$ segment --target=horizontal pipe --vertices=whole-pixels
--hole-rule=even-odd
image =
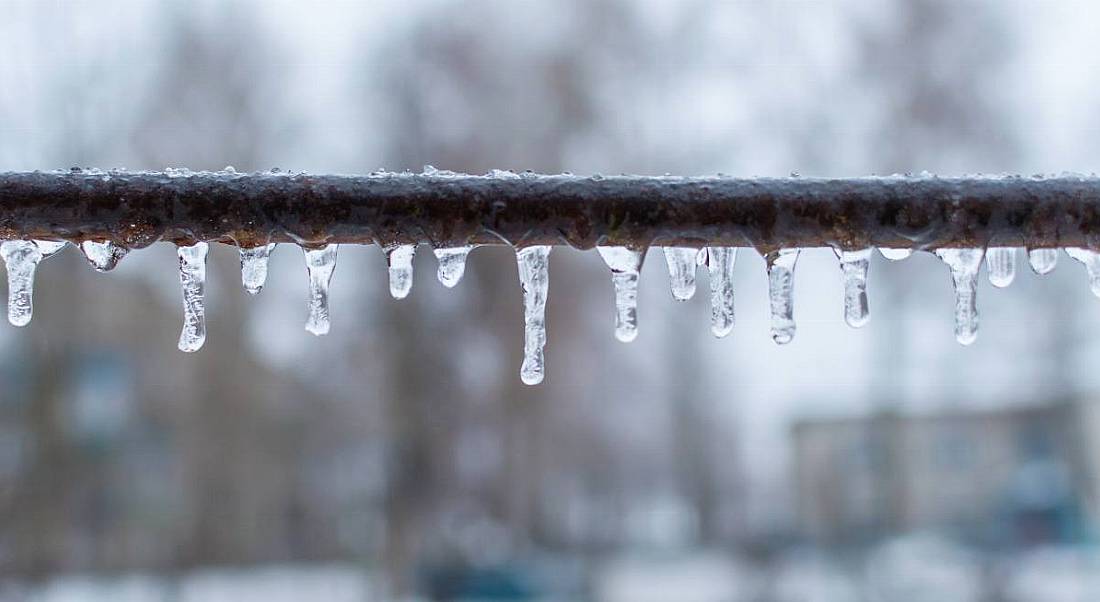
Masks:
[[[1070,246],[1100,248],[1100,178],[1075,176],[1045,177],[870,177],[853,179],[594,176],[515,174],[498,171],[481,177],[435,171],[344,176],[270,172],[136,172],[77,170],[53,172],[0,173],[0,239],[108,240],[136,249],[160,240],[187,243],[205,239],[254,246],[270,242],[296,242],[306,245],[341,243],[429,243],[440,247],[473,244],[566,244],[585,249],[599,244],[633,246],[750,246],[765,252],[780,248],[829,246],[854,250],[871,246],[920,249],[997,246],[1057,247]]]

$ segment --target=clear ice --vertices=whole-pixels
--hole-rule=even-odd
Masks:
[[[1009,286],[1015,278],[1016,272],[1016,249],[1011,247],[991,247],[987,250],[985,259],[988,271],[988,277],[991,284],[996,287],[1001,288]]]
[[[396,245],[386,250],[388,264],[389,286],[392,297],[396,299],[403,299],[407,297],[411,290],[413,283],[413,261],[416,250],[416,245]]]
[[[25,326],[31,321],[33,310],[33,293],[34,279],[37,266],[40,261],[58,252],[66,246],[66,242],[21,240],[11,240],[0,243],[0,256],[6,264],[8,284],[8,321],[15,326]]]
[[[122,258],[128,254],[129,250],[127,247],[121,246],[109,241],[85,241],[80,244],[81,252],[94,269],[100,272],[106,272],[115,268]]]
[[[1040,275],[1044,275],[1049,273],[1055,269],[1058,258],[1058,250],[1051,248],[1038,248],[1028,250],[1028,259],[1030,266],[1035,273]]]
[[[871,255],[873,249],[869,248],[856,251],[835,250],[843,274],[844,294],[844,314],[846,323],[853,328],[863,327],[869,320],[869,306],[867,292],[867,281]]]
[[[960,344],[969,345],[976,341],[979,319],[976,303],[976,290],[977,280],[984,253],[982,249],[938,249],[935,254],[947,264],[951,271],[955,290],[955,307],[954,314],[956,339]]]
[[[470,246],[452,247],[433,249],[438,262],[438,268],[437,275],[439,282],[449,289],[456,286],[464,275],[467,257],[474,247]]]
[[[644,251],[618,246],[597,246],[597,251],[611,270],[615,294],[616,315],[615,320],[615,337],[622,342],[632,342],[637,336],[637,302],[640,270],[644,259]],[[693,273],[695,268],[694,253],[691,259]]]
[[[885,258],[892,261],[897,261],[906,259],[912,255],[912,249],[902,249],[880,248],[879,249],[880,254]]]
[[[1090,288],[1094,295],[1100,297],[1100,253],[1083,248],[1070,247],[1066,247],[1065,250],[1068,255],[1075,260],[1083,264],[1086,269],[1088,275]]]
[[[259,293],[265,284],[268,272],[268,262],[270,254],[276,246],[275,242],[270,244],[249,248],[240,247],[240,254],[242,285],[248,293],[254,295]]]
[[[733,274],[737,253],[737,248],[731,247],[712,247],[707,249],[708,258],[707,262],[709,274],[711,297],[711,330],[715,336],[721,338],[727,336],[733,329],[735,320],[734,306]]]
[[[548,260],[552,246],[533,246],[517,250],[517,263],[524,299],[525,340],[523,361],[520,374],[523,382],[528,385],[540,384],[544,378],[544,347],[546,343],[545,312],[548,289]]]
[[[769,295],[771,315],[771,330],[773,340],[778,344],[786,344],[791,342],[795,336],[796,327],[793,315],[793,301],[794,271],[800,253],[800,249],[782,249],[767,254],[766,259],[769,284]]]
[[[308,316],[305,329],[315,335],[319,336],[329,333],[330,327],[329,286],[336,264],[338,249],[338,245],[333,244],[317,249],[304,249],[307,270],[309,281]]]
[[[685,301],[690,299],[694,296],[696,288],[696,274],[697,266],[703,264],[699,260],[700,256],[705,257],[705,249],[699,249],[688,247],[664,247],[664,252],[670,275],[671,290],[674,298],[679,301]]]
[[[196,352],[203,346],[206,336],[204,297],[206,270],[206,261],[209,245],[205,242],[200,242],[193,245],[177,247],[179,262],[179,273],[182,292],[184,315],[184,322],[177,348],[185,352]]]

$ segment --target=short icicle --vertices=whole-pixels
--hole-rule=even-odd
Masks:
[[[179,262],[179,273],[182,292],[184,315],[183,326],[177,347],[184,352],[196,352],[203,346],[206,336],[204,297],[206,270],[206,261],[209,245],[205,242],[199,242],[193,245],[177,247]]]
[[[688,247],[664,247],[664,252],[670,275],[671,291],[674,298],[679,301],[685,301],[690,299],[694,296],[696,288],[696,272],[699,262],[700,255],[705,255],[705,249],[699,249]]]
[[[843,274],[844,296],[844,314],[846,323],[853,328],[859,328],[867,324],[869,320],[869,307],[867,291],[867,281],[872,249],[868,248],[856,251],[835,250]]]
[[[118,245],[110,241],[85,241],[80,244],[80,249],[85,258],[96,271],[102,272],[106,272],[114,269],[117,265],[128,253],[129,249],[123,246]]]
[[[733,274],[738,249],[734,247],[712,247],[707,249],[708,258],[707,262],[709,274],[711,297],[711,329],[714,336],[721,338],[731,334],[735,322],[734,305]]]
[[[51,241],[11,240],[0,243],[0,255],[6,264],[8,284],[8,321],[15,326],[26,326],[31,321],[33,313],[33,291],[35,274],[38,263],[44,259],[60,251],[68,243]]]
[[[474,246],[469,246],[436,248],[433,252],[437,259],[438,263],[437,275],[439,282],[449,289],[456,286],[464,275],[467,258]]]
[[[618,246],[597,246],[597,251],[611,270],[615,294],[616,315],[615,320],[615,337],[622,342],[630,342],[637,338],[637,302],[640,271],[645,255],[645,251]],[[694,273],[694,254],[691,260]]]
[[[268,273],[268,261],[271,253],[276,246],[275,242],[264,245],[248,248],[240,247],[240,254],[242,285],[249,294],[254,295],[259,293],[265,284]]]
[[[1011,247],[991,247],[987,250],[985,259],[988,271],[988,277],[991,284],[996,287],[1001,288],[1009,286],[1015,278],[1016,272],[1016,249]]]
[[[329,288],[336,264],[339,245],[331,244],[324,247],[315,249],[304,249],[309,284],[308,315],[305,330],[317,336],[325,335],[330,331]]]
[[[976,340],[979,323],[979,318],[976,302],[976,289],[978,275],[984,254],[983,249],[972,248],[968,249],[938,249],[935,254],[951,269],[955,293],[955,306],[954,315],[956,340],[963,345],[970,345]]]
[[[550,246],[533,246],[517,249],[517,263],[524,299],[525,340],[523,361],[520,374],[523,382],[528,385],[537,385],[543,381],[545,369],[544,348],[546,342],[545,311],[549,285],[548,273]]]
[[[1041,275],[1047,274],[1054,270],[1057,264],[1058,256],[1058,250],[1053,248],[1037,248],[1028,250],[1028,257],[1029,265],[1036,274]]]
[[[397,245],[386,249],[386,253],[388,264],[389,285],[391,296],[395,299],[403,299],[407,297],[411,290],[413,283],[413,261],[416,250],[416,245]]]
[[[773,340],[780,345],[790,343],[794,338],[796,327],[793,315],[793,303],[794,271],[800,253],[800,249],[783,249],[766,254],[766,259],[769,284],[769,295],[771,315],[771,330]]]
[[[896,248],[879,248],[878,250],[883,257],[891,261],[897,261],[906,259],[912,255],[912,249]]]
[[[1084,248],[1070,247],[1066,247],[1065,250],[1068,255],[1075,260],[1083,264],[1086,269],[1088,275],[1090,288],[1094,295],[1100,297],[1100,253]]]

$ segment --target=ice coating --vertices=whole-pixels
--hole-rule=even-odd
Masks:
[[[525,342],[524,347],[524,357],[520,373],[522,381],[529,386],[541,383],[544,378],[544,347],[546,343],[545,312],[548,290],[548,260],[552,246],[533,246],[517,250],[517,263],[524,299]]]
[[[1090,288],[1094,295],[1100,297],[1100,253],[1083,248],[1071,247],[1066,247],[1065,250],[1068,255],[1075,260],[1083,264],[1086,269],[1088,275]]]
[[[844,292],[844,314],[846,323],[853,328],[863,327],[869,320],[869,306],[867,292],[867,281],[872,248],[855,251],[836,250],[843,276]]]
[[[890,248],[879,248],[880,254],[885,258],[892,261],[897,261],[906,259],[912,255],[912,249]]]
[[[696,288],[696,274],[697,266],[703,264],[699,260],[700,256],[705,257],[705,249],[699,249],[688,247],[664,247],[664,252],[669,271],[672,296],[679,301],[685,301],[690,299],[694,296]]]
[[[453,288],[458,284],[464,274],[467,258],[474,246],[468,246],[438,248],[433,250],[438,262],[438,268],[437,275],[439,282],[448,288]]]
[[[34,279],[37,266],[40,261],[60,251],[68,243],[49,241],[12,240],[0,243],[0,254],[6,266],[8,285],[8,321],[15,326],[25,326],[31,321],[33,313],[33,295]]]
[[[935,253],[951,270],[955,293],[955,304],[954,315],[956,340],[961,344],[969,345],[976,341],[979,319],[976,303],[976,292],[977,280],[984,254],[982,249],[970,248],[972,249],[939,249]]]
[[[240,248],[240,255],[242,284],[248,293],[254,295],[260,292],[265,284],[268,272],[268,261],[271,253],[276,246],[275,242],[265,245],[249,248]]]
[[[1015,278],[1016,272],[1016,249],[1011,247],[991,247],[987,250],[985,260],[987,265],[989,282],[995,287],[1002,288],[1009,286]]]
[[[336,264],[338,251],[338,245],[332,244],[322,248],[312,249],[304,249],[305,258],[309,282],[308,315],[305,330],[317,336],[329,333],[330,326],[329,287]]]
[[[712,247],[707,250],[707,262],[709,274],[711,297],[711,329],[714,336],[721,338],[729,335],[735,324],[734,303],[733,274],[737,253],[737,248],[731,247]]]
[[[416,245],[397,245],[386,250],[388,264],[389,284],[391,296],[396,299],[403,299],[407,297],[411,290],[413,283],[413,261],[416,250]]]
[[[1037,275],[1044,275],[1049,273],[1054,270],[1057,264],[1058,256],[1058,250],[1050,248],[1039,248],[1028,250],[1028,260],[1031,268]]]
[[[615,320],[615,337],[622,342],[632,342],[637,336],[637,302],[640,270],[644,259],[644,251],[616,246],[601,246],[596,249],[611,270],[615,294],[616,315]],[[694,273],[694,254],[691,260]]]
[[[206,271],[206,261],[209,245],[205,242],[200,242],[190,246],[179,246],[177,250],[179,261],[179,273],[182,293],[184,316],[183,326],[177,347],[183,352],[196,352],[203,346],[206,336],[204,294]]]
[[[80,244],[80,249],[85,258],[92,266],[96,270],[100,272],[106,272],[115,268],[122,258],[128,254],[129,250],[127,247],[121,246],[109,241],[85,241]]]
[[[778,344],[787,344],[793,340],[796,329],[793,313],[794,270],[800,253],[800,249],[783,249],[766,255],[767,270],[769,285],[769,298],[771,314],[771,331],[773,340]]]

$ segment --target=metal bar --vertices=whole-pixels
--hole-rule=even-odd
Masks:
[[[381,173],[363,176],[217,172],[134,172],[75,170],[60,172],[0,173],[0,238],[108,240],[130,247],[142,247],[157,241],[223,241],[252,247],[267,242],[392,244],[418,242],[451,246],[461,244],[567,244],[584,249],[599,244],[638,246],[750,246],[765,251],[779,248],[832,246],[853,249],[872,246],[910,248],[1005,246],[1051,247],[1072,246],[1100,248],[1100,177],[877,177],[846,179],[698,177],[591,177],[502,173],[474,176],[435,171],[418,174]]]

